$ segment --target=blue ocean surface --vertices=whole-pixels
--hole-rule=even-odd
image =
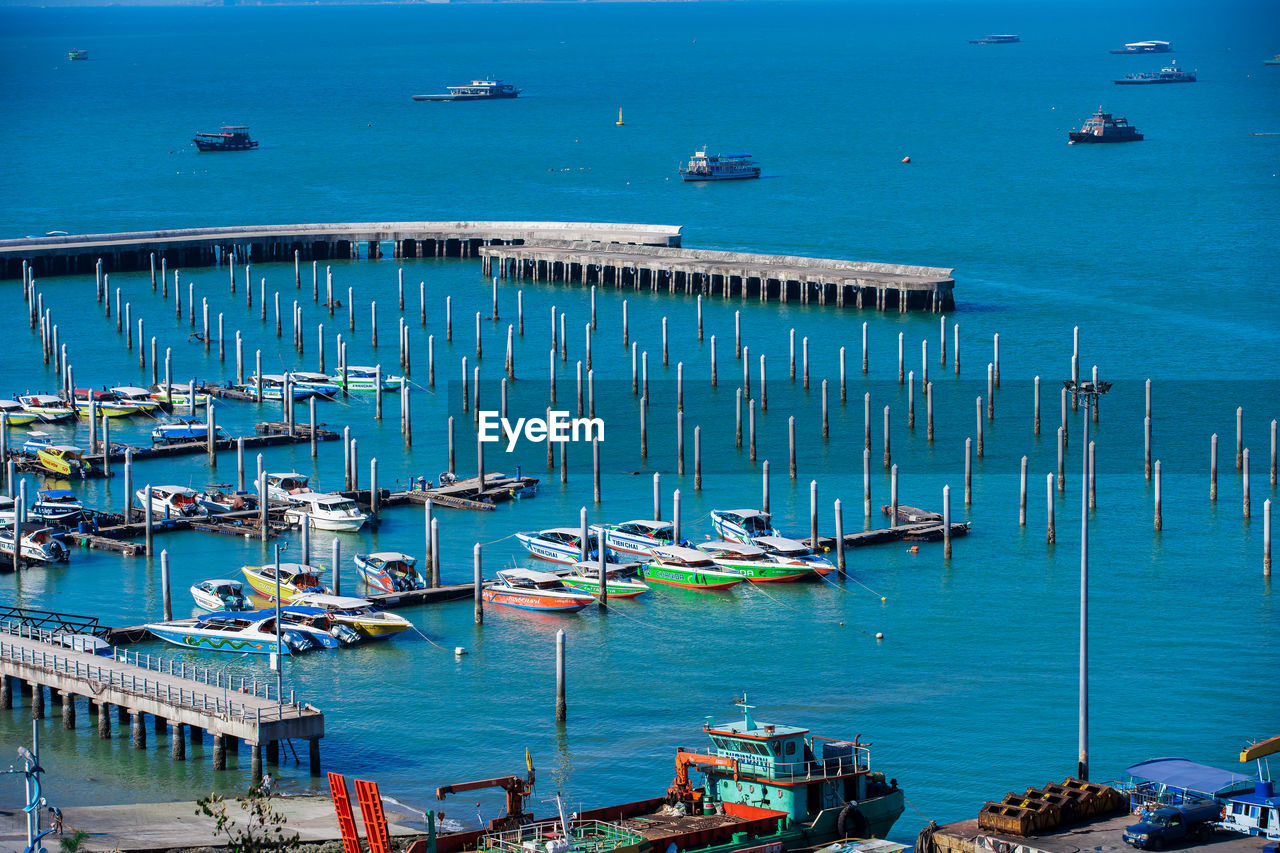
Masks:
[[[1081,367],[1115,383],[1094,426],[1099,486],[1090,537],[1091,779],[1118,779],[1133,762],[1170,754],[1231,768],[1243,743],[1276,734],[1280,637],[1273,587],[1262,576],[1262,524],[1280,356],[1280,68],[1262,64],[1280,49],[1280,9],[1270,2],[791,2],[0,9],[0,236],[274,223],[505,219],[659,223],[682,226],[685,246],[954,267],[957,307],[947,317],[705,297],[700,341],[695,296],[599,289],[593,347],[597,411],[606,423],[602,506],[593,505],[588,448],[571,445],[569,483],[546,470],[544,446],[488,447],[487,469],[545,476],[540,495],[482,514],[440,509],[445,583],[470,580],[472,545],[483,542],[485,572],[526,561],[513,532],[575,523],[584,504],[596,522],[650,517],[652,474],[660,472],[664,514],[679,488],[686,537],[711,535],[710,509],[759,505],[762,460],[770,459],[774,522],[788,535],[808,535],[810,480],[817,481],[822,534],[833,532],[832,500],[842,499],[846,530],[883,525],[891,477],[882,467],[885,405],[903,503],[938,510],[947,484],[956,518],[974,525],[947,562],[938,542],[851,551],[849,579],[703,594],[662,589],[613,609],[560,618],[490,609],[478,627],[468,601],[401,611],[417,629],[386,643],[286,660],[285,688],[326,711],[323,763],[424,809],[438,784],[517,773],[527,746],[539,770],[538,813],[557,789],[577,808],[659,795],[671,780],[675,747],[704,747],[704,717],[727,718],[744,691],[760,719],[873,742],[873,764],[904,787],[910,805],[889,836],[907,843],[924,824],[973,818],[983,801],[1076,773],[1082,413],[1070,413],[1065,492],[1056,495],[1057,544],[1045,545],[1046,476],[1055,471],[1060,381],[1070,376],[1073,327],[1080,328]],[[254,264],[252,279],[304,311],[303,354],[247,301],[224,267],[180,271],[215,316],[272,370],[316,367],[316,324],[324,322],[330,368],[341,331],[352,363],[396,366],[397,272],[403,268],[413,360],[413,447],[403,446],[394,394],[379,422],[367,396],[319,404],[320,421],[358,437],[362,466],[376,456],[383,487],[444,470],[446,417],[457,418],[460,473],[474,472],[474,427],[461,406],[461,358],[475,366],[474,314],[490,314],[490,285],[475,259],[320,262],[355,299],[356,331],[311,301],[309,263],[296,290],[292,264]],[[206,745],[176,764],[162,750],[62,730],[57,715],[41,724],[46,797],[59,805],[157,801],[245,787],[248,751],[214,774]],[[559,367],[561,407],[571,408],[591,298],[582,286],[501,280],[499,322],[483,321],[482,400],[496,408],[506,332],[522,290],[526,334],[516,337],[512,411],[534,417],[545,408],[551,312],[565,312],[569,355]],[[0,575],[0,603],[95,615],[108,625],[138,624],[160,616],[159,561],[77,549],[69,566]],[[150,378],[95,298],[92,275],[38,280],[81,386],[148,383]],[[199,342],[144,272],[109,276],[175,364],[175,378],[230,379],[235,365]],[[269,559],[257,541],[182,532],[159,537],[172,559],[175,609],[187,614],[187,586]],[[6,346],[1,393],[55,389],[15,280],[0,284]],[[758,396],[758,356],[768,359],[769,409],[759,414],[759,460],[733,445],[736,314]],[[369,550],[424,552],[421,509],[390,508],[376,531],[341,535],[344,592],[360,591],[350,555]],[[755,156],[761,180],[685,185],[675,170],[701,147]],[[134,484],[232,482],[235,456],[225,453],[211,472],[202,456],[136,464]],[[337,443],[263,450],[266,469],[307,471],[323,489],[342,486]],[[1143,143],[1068,147],[1066,135],[1101,105],[1140,128]],[[523,88],[516,101],[421,104],[410,97],[488,74]],[[963,501],[965,438],[974,438],[997,334],[1002,376],[968,506]],[[651,379],[649,455],[641,459],[622,301]],[[1144,380],[1152,379],[1154,455],[1163,463],[1163,531],[1153,532],[1153,485],[1143,474]],[[248,124],[262,147],[242,154],[198,154],[190,137],[223,124]],[[151,641],[138,650],[271,680],[265,661],[185,652]],[[1115,86],[1113,79],[1175,60],[1200,74],[1190,86]],[[554,649],[557,630],[568,633],[569,723],[554,725]],[[90,506],[119,510],[127,498],[118,475],[73,486]],[[225,402],[218,423],[241,435],[282,408]],[[502,800],[486,792],[443,805],[451,819],[493,818]],[[286,792],[315,788],[302,746],[274,772]],[[1251,519],[1245,519],[1234,437],[1238,406],[1251,459]],[[863,404],[872,408],[872,517],[862,517]],[[674,378],[685,364],[686,475],[677,475]],[[1108,50],[1142,38],[1172,41],[1175,54],[1121,57]],[[810,352],[811,387],[788,377],[790,332]],[[0,715],[3,743],[26,743],[30,725],[21,709]],[[899,336],[916,383],[914,429],[897,369]],[[935,385],[935,439],[924,435],[923,363]],[[1210,435],[1220,435],[1219,500],[1208,501]],[[148,424],[113,423],[112,440],[148,444]],[[787,418],[796,419],[798,478],[787,477]],[[703,489],[693,488],[693,427],[702,427]],[[1019,471],[1028,457],[1028,524],[1019,526]],[[820,435],[820,382],[829,381],[831,437]],[[969,45],[990,32],[1020,33],[1019,45]],[[1033,433],[1033,380],[1042,385],[1043,430]],[[434,335],[437,384],[426,382],[427,335]],[[370,302],[379,304],[380,347],[368,337]],[[317,561],[328,566],[331,534],[315,534]],[[716,336],[720,383],[708,383],[711,337]],[[846,349],[847,400],[838,395],[840,348]],[[453,296],[453,340],[445,340],[444,298]],[[669,325],[670,363],[660,360],[663,317]],[[427,324],[418,323],[418,281],[427,293]],[[13,808],[22,794],[6,782],[0,805]],[[861,373],[862,324],[867,323],[869,373]],[[49,430],[88,444],[86,427]]]

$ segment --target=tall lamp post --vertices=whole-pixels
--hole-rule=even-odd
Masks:
[[[1089,437],[1091,413],[1090,409],[1096,405],[1099,396],[1110,390],[1112,382],[1103,382],[1064,380],[1064,387],[1084,405],[1084,433],[1082,447],[1081,540],[1080,565],[1079,687],[1078,756],[1077,779],[1088,782],[1088,537]]]

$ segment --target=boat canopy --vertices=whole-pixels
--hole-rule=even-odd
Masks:
[[[699,550],[709,553],[717,552],[740,557],[754,558],[763,556],[765,552],[763,548],[754,545],[723,540],[718,540],[701,543],[697,546]]]
[[[332,595],[321,593],[304,593],[294,597],[292,601],[297,604],[309,605],[321,608],[345,610],[372,607],[372,602],[367,599],[352,597]]]
[[[72,490],[58,489],[48,489],[37,492],[38,497],[42,500],[76,500],[75,494]]]
[[[654,555],[660,559],[672,560],[688,564],[711,564],[711,559],[705,552],[681,546],[667,546],[653,549]]]
[[[1228,789],[1247,783],[1252,785],[1252,777],[1196,763],[1180,757],[1167,757],[1148,760],[1128,767],[1125,772],[1132,777],[1187,791],[1213,796]]]
[[[560,577],[554,574],[521,568],[499,570],[497,574],[503,581],[523,581],[536,584],[558,582],[560,581]]]
[[[806,553],[813,550],[800,541],[778,536],[764,536],[753,538],[754,543],[767,549],[781,553]]]
[[[399,562],[403,562],[413,566],[416,562],[416,558],[410,555],[399,552],[374,552],[367,555],[366,560],[374,560],[382,563]]]

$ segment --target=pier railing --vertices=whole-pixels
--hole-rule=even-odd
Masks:
[[[297,718],[316,712],[312,707],[296,702],[291,691],[288,703],[271,703],[271,685],[242,677],[238,678],[170,659],[118,650],[110,657],[100,657],[74,651],[64,654],[53,650],[35,649],[26,644],[7,643],[0,639],[0,658],[33,668],[83,681],[115,688],[134,695],[158,700],[172,706],[187,708],[204,715],[256,724]],[[6,622],[0,629],[1,633],[59,646],[63,637]],[[143,670],[135,673],[112,663]],[[259,701],[246,702],[242,697],[250,697]],[[147,677],[152,672],[161,677]]]

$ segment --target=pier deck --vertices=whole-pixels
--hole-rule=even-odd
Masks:
[[[931,520],[909,524],[900,524],[894,527],[874,529],[844,534],[844,548],[849,549],[895,541],[937,541],[943,538],[943,526],[940,520],[936,521]],[[835,550],[836,540],[834,536],[819,536],[815,543],[808,538],[800,540],[811,547],[828,551]],[[969,523],[952,522],[950,536],[956,538],[968,535],[970,527]]]
[[[1129,853],[1135,849],[1123,843],[1124,828],[1137,822],[1136,816],[1125,815],[1066,828],[1057,832],[1030,837],[994,833],[979,829],[976,818],[940,826],[930,839],[923,835],[917,841],[915,850],[921,853],[1079,853],[1084,850],[1093,853]],[[1220,830],[1214,833],[1210,841],[1194,849],[1218,853],[1261,853],[1268,840]]]

